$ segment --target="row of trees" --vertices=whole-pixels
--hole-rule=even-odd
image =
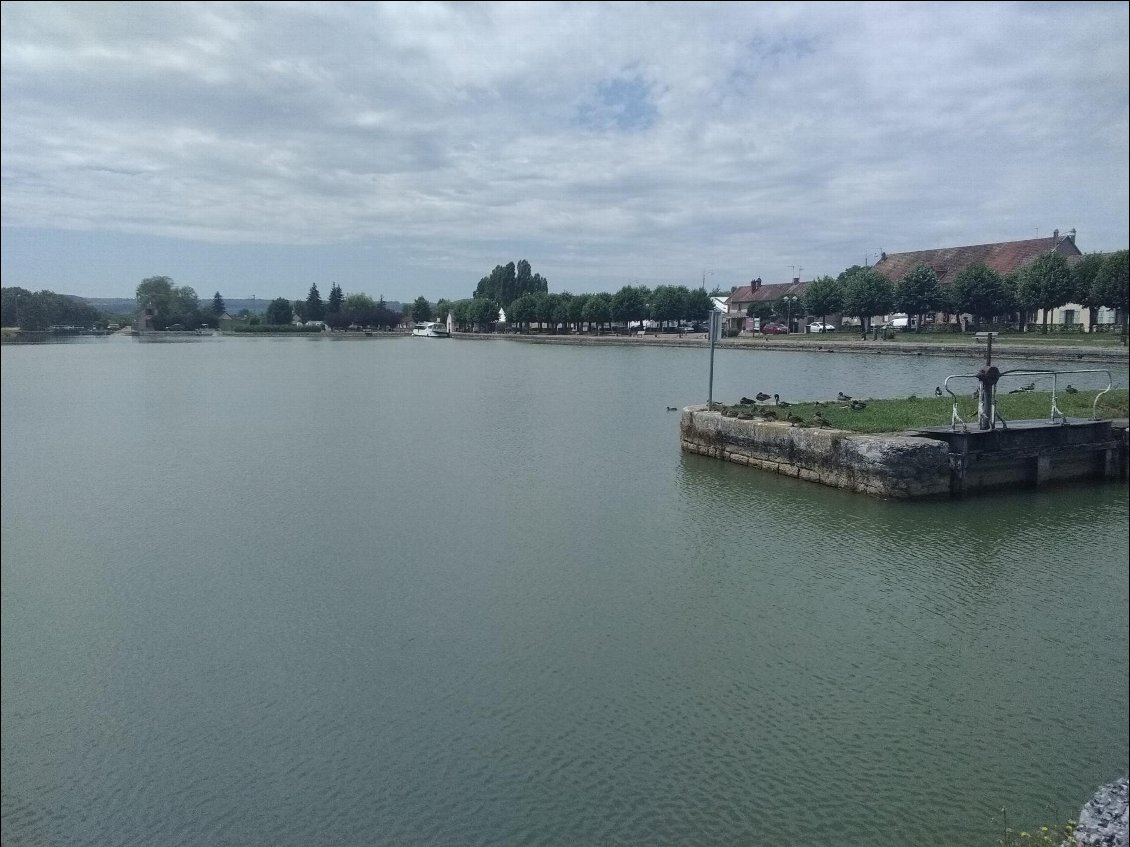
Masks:
[[[85,328],[105,327],[113,318],[74,296],[59,294],[49,290],[33,292],[21,287],[0,288],[0,326],[15,327],[28,331],[42,331],[54,326],[71,326]]]
[[[566,292],[529,291],[513,299],[506,305],[492,297],[484,296],[476,289],[477,296],[459,301],[440,300],[436,305],[433,317],[445,322],[449,314],[457,328],[464,331],[489,329],[498,319],[500,306],[505,312],[507,322],[526,331],[535,323],[547,327],[551,333],[561,328],[580,331],[586,326],[599,331],[612,324],[651,320],[663,325],[681,322],[703,322],[713,306],[710,296],[703,290],[671,285],[661,285],[654,288],[642,286],[625,286],[615,293],[574,294]],[[414,305],[412,315],[415,320],[430,320],[433,314],[421,297]]]
[[[794,305],[794,313],[825,316],[838,312],[859,319],[866,332],[873,316],[901,312],[918,317],[917,327],[926,313],[973,315],[975,322],[1020,318],[1019,322],[1026,325],[1033,314],[1043,309],[1043,330],[1046,334],[1050,310],[1074,302],[1088,308],[1088,325],[1093,325],[1100,306],[1120,310],[1124,321],[1130,301],[1126,250],[1108,254],[1090,254],[1071,267],[1060,253],[1046,253],[1018,273],[1004,277],[981,263],[966,267],[949,286],[942,287],[933,269],[921,264],[893,284],[873,268],[853,266],[834,279],[824,275],[809,284],[802,299]],[[766,318],[783,312],[780,301],[751,305],[748,314]]]
[[[387,307],[382,296],[377,302],[365,293],[345,294],[336,284],[332,287],[328,302],[323,305],[315,284],[305,301],[291,301],[281,297],[271,301],[264,316],[266,323],[273,325],[288,325],[297,317],[301,321],[322,321],[332,329],[339,330],[354,326],[360,327],[393,328],[401,322],[401,315]]]

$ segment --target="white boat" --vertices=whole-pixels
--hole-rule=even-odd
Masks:
[[[437,322],[422,322],[415,324],[412,332],[412,336],[447,338],[451,336],[444,324]]]

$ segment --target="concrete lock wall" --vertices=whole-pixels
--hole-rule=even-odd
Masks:
[[[941,442],[921,437],[893,435],[859,435],[837,430],[794,427],[787,423],[741,420],[722,416],[720,412],[691,407],[683,411],[681,422],[681,443],[684,450],[827,485],[882,497],[913,498],[950,495],[950,467],[948,446]]]
[[[826,485],[886,498],[911,499],[959,495],[979,491],[1078,479],[1113,479],[1125,475],[1125,431],[1110,432],[1110,422],[1088,427],[1051,427],[999,436],[1006,443],[972,451],[966,443],[952,444],[935,437],[893,434],[863,435],[830,429],[796,427],[787,423],[731,418],[701,406],[684,409],[680,424],[681,445],[683,450]]]

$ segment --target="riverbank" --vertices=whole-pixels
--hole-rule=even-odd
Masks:
[[[723,339],[716,342],[716,348],[781,352],[809,352],[881,355],[964,357],[984,360],[985,346],[973,340],[953,342],[935,342],[896,339],[874,341],[861,339],[855,335],[845,337],[799,335],[788,337],[743,337]],[[681,347],[709,348],[709,341],[702,334],[688,335],[667,334],[649,335],[561,335],[478,333],[454,333],[453,338],[466,340],[499,341],[544,344]],[[1025,343],[1008,339],[1002,342],[998,337],[993,346],[993,359],[1010,359],[1122,363],[1130,363],[1130,352],[1127,348]]]

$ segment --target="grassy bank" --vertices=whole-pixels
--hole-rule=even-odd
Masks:
[[[800,420],[804,426],[819,426],[822,417],[828,427],[861,433],[889,433],[951,424],[952,400],[949,396],[920,398],[913,396],[907,398],[863,400],[863,408],[853,408],[849,402],[827,401],[795,402],[786,407],[776,406],[772,403],[749,405],[716,405],[728,416],[752,418],[766,416],[785,421],[789,415]],[[1049,419],[1051,403],[1051,392],[1027,392],[1022,394],[998,394],[998,410],[1005,420]],[[1068,417],[1090,418],[1097,391],[1080,391],[1073,394],[1058,393],[1056,398],[1059,409]],[[1130,392],[1122,389],[1109,392],[1100,399],[1097,411],[1099,419],[1130,418]],[[977,422],[977,401],[971,396],[958,399],[958,413],[965,421]]]

